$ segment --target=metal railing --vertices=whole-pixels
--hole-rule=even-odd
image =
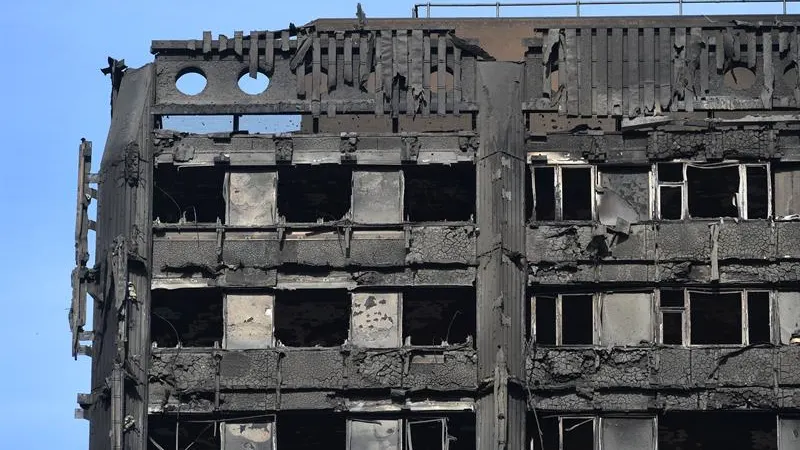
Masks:
[[[501,8],[528,7],[575,7],[577,16],[581,17],[581,6],[636,6],[659,5],[676,5],[678,10],[678,15],[683,15],[683,5],[694,4],[760,4],[769,3],[775,5],[782,5],[782,13],[787,15],[787,7],[789,3],[796,3],[800,0],[585,0],[543,1],[538,2],[516,3],[491,2],[481,3],[435,3],[431,2],[414,4],[412,11],[412,18],[420,18],[420,10],[424,10],[426,18],[430,18],[432,8],[468,8],[479,7],[495,9],[495,17],[501,17]]]

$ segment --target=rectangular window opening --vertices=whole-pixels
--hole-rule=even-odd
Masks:
[[[234,120],[233,115],[165,115],[161,117],[161,129],[197,134],[234,132]]]
[[[769,292],[761,291],[748,291],[747,298],[749,344],[771,343],[771,338],[770,301]]]
[[[445,419],[438,418],[428,419],[419,418],[421,419],[408,419],[409,449],[436,449],[443,448],[442,443],[446,442],[447,436],[447,424]]]
[[[236,419],[220,423],[220,430],[222,447],[218,447],[223,450],[237,450],[241,449],[256,450],[276,450],[276,441],[275,422],[269,418],[260,418],[261,422],[240,422]],[[190,448],[190,445],[183,448]]]
[[[295,133],[301,131],[302,116],[290,114],[273,114],[269,115],[251,114],[241,115],[167,115],[161,116],[161,128],[181,132],[199,134],[235,132],[258,134]]]
[[[304,412],[287,412],[281,412],[276,421],[276,435],[279,439],[280,448],[299,450],[315,450],[320,449],[343,450],[347,447],[346,436],[346,418],[339,413]]]
[[[593,321],[593,296],[589,294],[585,295],[566,295],[562,296],[562,321],[561,325],[563,345],[592,345],[594,332]]]
[[[595,446],[595,436],[594,425],[595,419],[590,417],[572,418],[562,417],[561,422],[562,450],[594,450]]]
[[[742,344],[742,294],[738,292],[727,293],[695,292],[690,292],[691,344],[709,345]]]
[[[738,165],[721,167],[708,167],[688,166],[686,171],[688,195],[688,208],[690,216],[696,218],[739,217],[737,199],[740,181]]]
[[[460,163],[451,165],[409,165],[403,167],[403,174],[405,182],[404,193],[404,216],[407,221],[418,222],[461,221],[474,221],[476,198],[476,189],[475,166],[471,163]]]
[[[662,340],[663,344],[672,345],[683,345],[683,314],[680,312],[666,312],[662,312]]]
[[[683,173],[683,163],[677,162],[679,163],[661,163],[657,164],[658,182],[683,182],[684,178]]]
[[[217,343],[221,343],[223,336],[223,297],[221,291],[214,289],[193,289],[160,290],[153,290],[151,297],[151,341],[159,347],[212,347]]]
[[[162,164],[154,168],[153,197],[153,220],[157,220],[163,223],[215,223],[218,219],[224,222],[226,205],[223,195],[223,188],[225,176],[225,169],[221,167],[180,167],[168,164]]]
[[[670,186],[659,186],[659,198],[660,218],[668,220],[680,220],[682,217],[682,187]]]
[[[246,114],[238,117],[238,131],[253,134],[299,133],[301,130],[301,125],[302,115],[266,115]]]
[[[747,219],[766,219],[769,215],[769,198],[768,185],[769,181],[767,171],[767,167],[763,165],[751,165],[746,167],[747,189]]]
[[[535,189],[535,220],[543,221],[552,220],[556,220],[556,202],[555,179],[555,168],[551,167],[534,167]]]
[[[687,449],[706,450],[724,449],[729,450],[778,450],[777,423],[775,413],[761,413],[715,411],[711,412],[673,412],[660,416],[658,422],[658,450],[683,450]]]
[[[537,414],[529,413],[527,423],[527,433],[531,442],[531,448],[534,450],[543,450],[560,449],[559,417],[548,416],[538,412]]]
[[[288,347],[335,347],[344,344],[348,337],[351,309],[351,302],[349,293],[343,289],[305,289],[303,290],[285,290],[277,291],[275,299],[275,309],[274,326],[276,342]]]
[[[665,308],[684,308],[684,291],[680,289],[661,289],[659,294],[660,298],[660,307]]]
[[[351,170],[344,166],[320,165],[322,166],[296,166],[279,168],[277,191],[277,205],[279,214],[285,218],[286,222],[295,223],[315,223],[340,220],[346,216],[350,210],[351,198]]]
[[[411,289],[403,294],[403,311],[402,324],[404,341],[407,345],[430,346],[450,345],[468,342],[470,337],[474,338],[476,334],[476,296],[475,289],[470,286],[460,288],[425,288]]]
[[[576,168],[566,167],[562,167],[562,190],[563,196],[562,200],[563,220],[588,220],[592,219],[592,183],[591,168],[585,167]]]
[[[148,420],[148,437],[147,450],[154,450],[175,448],[176,443],[180,449],[190,447],[195,450],[220,450],[221,446],[221,440],[219,431],[216,427],[217,423],[207,416],[197,417],[196,415],[189,418],[184,414],[178,424],[176,416],[166,415],[149,415]]]
[[[536,336],[536,342],[541,345],[556,345],[556,304],[557,298],[554,296],[537,295],[535,299],[535,314]]]

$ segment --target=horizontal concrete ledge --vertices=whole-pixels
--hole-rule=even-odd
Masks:
[[[165,231],[155,234],[153,242],[153,269],[155,277],[171,273],[192,273],[198,270],[215,272],[222,267],[243,267],[274,268],[286,264],[313,266],[342,267],[354,266],[369,267],[400,267],[431,264],[475,265],[475,227],[442,227],[413,227],[408,236],[402,231],[353,231],[349,241],[337,231],[312,233],[308,232],[290,233],[281,238],[278,232],[227,232],[219,236],[215,232]]]
[[[473,161],[478,142],[475,132],[427,133],[370,133],[320,134],[307,135],[299,134],[252,134],[218,133],[203,135],[184,133],[167,130],[156,130],[154,134],[157,155],[156,162],[160,164],[167,163],[188,167],[195,166],[207,166],[222,163],[232,166],[273,166],[277,164],[341,164],[343,160],[342,145],[348,149],[348,164],[381,165],[397,165],[410,163],[423,164],[450,164]]]
[[[429,347],[406,347],[394,349],[321,348],[281,348],[242,350],[198,349],[153,349],[150,368],[151,394],[170,391],[174,394],[186,391],[215,393],[218,387],[220,391],[258,391],[327,390],[339,392],[369,389],[405,389],[415,391],[472,391],[477,388],[475,350],[459,347],[435,348]]]

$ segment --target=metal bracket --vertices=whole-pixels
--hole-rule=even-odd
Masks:
[[[217,217],[216,226],[216,247],[215,249],[217,258],[219,263],[223,261],[222,252],[223,254],[223,248],[224,232],[225,230],[221,220]]]
[[[357,133],[348,133],[344,132],[339,134],[341,139],[340,143],[341,163],[354,163],[357,161],[357,157],[356,150],[357,152],[359,138]]]
[[[75,239],[75,267],[72,272],[71,279],[73,290],[69,315],[69,322],[72,335],[72,356],[76,359],[79,354],[91,355],[90,351],[81,351],[80,341],[86,321],[87,296],[89,289],[90,270],[86,266],[89,260],[88,245],[88,230],[96,230],[96,222],[88,218],[88,209],[92,199],[97,199],[98,191],[88,185],[99,181],[99,176],[90,173],[92,152],[92,143],[82,138],[78,153],[78,180],[76,210]]]
[[[342,228],[344,234],[345,248],[345,257],[350,259],[351,250],[352,232],[353,234],[352,226],[349,225]]]

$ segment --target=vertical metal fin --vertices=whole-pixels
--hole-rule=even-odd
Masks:
[[[422,105],[422,113],[425,117],[429,116],[431,108],[430,104],[431,98],[431,38],[429,33],[425,33],[423,40],[423,66],[422,70],[423,80],[422,79],[423,87],[423,95],[425,99]]]
[[[629,28],[628,31],[628,86],[629,92],[628,113],[629,117],[636,117],[641,113],[639,96],[640,92],[639,65],[640,54],[639,51],[639,28]]]
[[[755,69],[757,62],[757,46],[756,31],[749,31],[747,34],[747,60],[748,68]]]
[[[661,110],[666,111],[670,104],[672,95],[671,86],[672,72],[671,74],[672,58],[672,41],[670,28],[666,27],[659,29],[659,101]]]
[[[395,42],[396,42],[394,59],[395,73],[393,77],[393,102],[396,106],[394,109],[395,116],[402,110],[410,112],[410,104],[413,103],[411,96],[411,91],[408,87],[409,81],[409,41],[408,30],[396,30],[396,35]],[[405,95],[401,99],[401,94],[404,86],[406,90]]]
[[[702,33],[702,29],[698,28],[691,28],[691,46],[699,46],[699,86],[700,92],[695,96],[699,97],[703,97],[709,92],[709,81],[710,75],[709,66],[710,62],[709,49],[709,44],[707,38]],[[717,42],[718,55],[723,54],[721,34],[717,34]],[[717,64],[720,64],[719,56],[717,56]],[[721,70],[722,67],[717,68]]]
[[[591,28],[582,28],[579,40],[578,53],[579,65],[578,69],[579,91],[579,112],[581,116],[592,116],[592,96],[591,45],[592,41]]]
[[[772,51],[772,29],[766,29],[763,33],[762,53],[763,65],[764,86],[761,95],[762,104],[765,109],[772,109],[772,99],[774,87],[774,69],[772,61],[773,52]]]
[[[682,27],[676,27],[675,32],[674,55],[674,65],[675,89],[678,99],[686,99],[691,97],[687,95],[688,87],[686,60],[686,55],[687,51],[686,44],[686,28]],[[679,109],[676,107],[671,110]]]
[[[343,78],[345,83],[353,85],[353,36],[352,32],[344,37],[343,46],[344,59],[343,74]]]
[[[321,69],[321,44],[319,35],[315,33],[313,37],[312,64],[312,99],[311,107],[313,116],[317,118],[320,114],[320,102],[322,78]]]
[[[643,28],[643,47],[641,53],[643,57],[643,63],[641,75],[643,87],[643,112],[651,115],[655,108],[655,55],[656,51],[655,42],[655,29],[652,27]]]
[[[274,33],[270,31],[267,31],[265,37],[265,50],[264,65],[264,69],[267,74],[272,74],[274,67],[274,49],[275,51]]]
[[[409,114],[416,114],[422,111],[423,104],[427,102],[424,87],[424,39],[422,30],[411,30],[411,41],[409,53],[410,65],[410,78],[407,86],[410,93],[410,102],[408,106],[408,110]]]
[[[611,91],[609,107],[609,112],[615,116],[622,116],[623,97],[622,88],[623,76],[623,30],[620,28],[612,28],[611,44],[609,47],[609,53],[611,60],[611,67],[610,71],[611,81]]]
[[[446,85],[445,83],[447,75],[446,66],[446,35],[440,34],[437,40],[437,106],[438,114],[442,115],[446,114]]]
[[[234,53],[241,58],[243,55],[243,31],[234,31]]]
[[[609,114],[608,107],[608,30],[605,28],[598,28],[594,37],[593,44],[594,52],[593,59],[595,62],[594,81],[595,89],[593,112],[598,115],[605,116]]]
[[[381,98],[382,106],[387,99],[391,108],[392,86],[392,82],[394,70],[393,56],[394,50],[393,30],[382,30],[380,39],[381,41],[381,50],[379,57],[381,64],[381,70],[380,77],[382,78],[381,91]]]
[[[249,61],[249,76],[254,79],[257,78],[258,72],[258,67],[259,51],[258,47],[259,39],[259,33],[256,31],[251,31],[249,45],[248,57]]]
[[[283,30],[281,33],[281,51],[284,52],[289,52],[290,50],[290,34],[288,30]]]
[[[454,46],[453,49],[454,54],[453,59],[453,108],[452,112],[458,116],[460,113],[460,105],[462,98],[461,75],[461,49]]]
[[[579,107],[578,88],[579,86],[577,68],[578,70],[577,51],[577,38],[576,29],[569,27],[566,31],[566,50],[565,54],[566,60],[566,78],[564,82],[567,90],[567,114],[572,116],[579,115]],[[560,68],[559,75],[563,72]]]
[[[337,83],[337,40],[335,34],[331,33],[328,37],[328,58],[327,81],[328,92],[336,88]]]

